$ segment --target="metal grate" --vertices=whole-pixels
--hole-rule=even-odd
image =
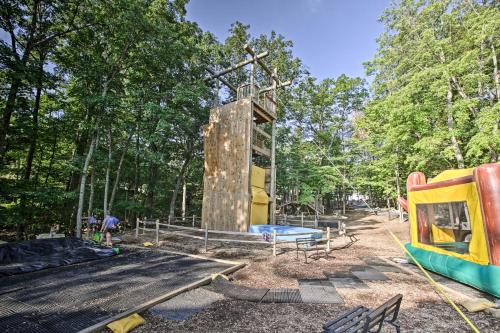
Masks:
[[[298,289],[290,289],[284,288],[282,289],[270,289],[268,293],[265,295],[261,301],[263,303],[303,303],[300,293]]]

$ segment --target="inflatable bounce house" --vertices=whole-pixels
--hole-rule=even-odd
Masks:
[[[500,164],[486,164],[475,168],[454,170],[447,170],[427,182],[424,173],[414,172],[409,175],[407,182],[408,200],[400,198],[399,203],[409,212],[411,243],[405,246],[419,263],[427,269],[489,293],[500,298]]]

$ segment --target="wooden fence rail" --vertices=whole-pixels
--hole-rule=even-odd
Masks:
[[[273,230],[271,241],[262,240],[221,238],[215,237],[209,237],[209,234],[229,235],[238,236],[262,237],[262,234],[258,233],[237,232],[229,231],[210,230],[207,228],[200,228],[183,226],[166,223],[161,223],[159,219],[154,220],[150,219],[145,219],[143,220],[137,219],[135,233],[136,239],[139,235],[139,231],[142,230],[142,235],[147,231],[154,231],[155,235],[156,243],[159,243],[159,234],[170,234],[195,239],[204,240],[205,252],[207,252],[209,238],[212,241],[234,243],[249,244],[272,245],[273,251],[272,250],[273,256],[276,256],[276,249],[279,244],[295,243],[295,240],[291,241],[287,240],[279,240],[279,237],[288,236],[300,236],[311,235],[315,233],[321,233],[322,235],[320,242],[326,242],[326,250],[329,252],[331,248],[332,235],[337,232],[332,231],[330,227],[327,227],[326,234],[321,228],[314,232],[288,233],[277,233]],[[181,232],[184,231],[198,232],[204,235],[202,236]],[[339,229],[338,234],[339,236],[346,233]],[[168,229],[176,229],[180,231],[168,231]],[[154,226],[154,228],[148,228],[148,226]],[[166,230],[162,230],[161,227],[165,227]]]
[[[311,226],[318,229],[321,225],[331,227],[333,226],[330,224],[337,224],[337,229],[340,231],[345,228],[345,224],[338,218],[321,216],[311,215],[306,215],[302,214],[299,216],[295,216],[283,214],[276,217],[277,224],[293,226],[299,226],[303,227],[307,226],[307,227]]]

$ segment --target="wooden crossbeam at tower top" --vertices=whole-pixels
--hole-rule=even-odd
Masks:
[[[291,84],[291,81],[281,82],[278,77],[276,68],[273,72],[262,60],[262,59],[268,56],[269,52],[267,51],[257,54],[255,52],[247,43],[244,47],[245,51],[252,57],[240,62],[221,71],[216,72],[211,69],[207,68],[207,71],[212,75],[204,80],[209,81],[213,79],[217,79],[227,86],[229,88],[235,92],[237,91],[237,87],[236,87],[227,80],[223,78],[223,76],[247,65],[251,63],[252,67],[250,74],[250,83],[253,83],[254,77],[254,65],[256,64],[260,65],[265,72],[269,75],[272,81],[272,85],[268,87],[259,90],[259,93],[275,90],[275,89],[287,86]]]

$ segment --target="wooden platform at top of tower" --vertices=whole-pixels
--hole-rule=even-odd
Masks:
[[[276,106],[276,89],[291,84],[279,80],[276,69],[271,71],[262,60],[269,52],[257,54],[247,44],[245,48],[250,58],[217,73],[208,69],[212,75],[206,80],[217,79],[236,93],[237,101],[211,108],[209,123],[204,126],[205,150],[204,187],[202,218],[203,225],[210,229],[236,231],[247,231],[251,222],[251,216],[260,223],[274,223],[276,178],[275,157],[275,121],[277,117]],[[250,64],[250,81],[236,88],[222,76]],[[260,88],[255,81],[255,71],[258,64],[269,77],[269,87]],[[252,173],[260,174],[258,170],[253,167],[256,163],[265,169],[266,174],[264,184],[257,184],[256,179],[252,179]],[[271,123],[271,134],[265,131],[265,123]],[[269,212],[263,222],[263,204]],[[268,195],[269,203],[263,203],[264,192]]]
[[[218,79],[230,89],[236,93],[238,100],[251,97],[256,104],[257,110],[255,116],[255,121],[257,124],[271,122],[277,118],[276,111],[276,89],[292,84],[290,81],[285,82],[281,82],[278,77],[276,68],[272,72],[269,67],[261,60],[269,55],[268,51],[256,54],[250,46],[245,45],[245,49],[251,57],[250,58],[228,68],[216,73],[210,69],[206,69],[212,74],[207,80]],[[250,64],[250,78],[249,83],[236,87],[223,78],[223,76]],[[270,83],[268,87],[261,89],[255,82],[255,74],[256,64],[260,65],[263,70],[269,75]]]

